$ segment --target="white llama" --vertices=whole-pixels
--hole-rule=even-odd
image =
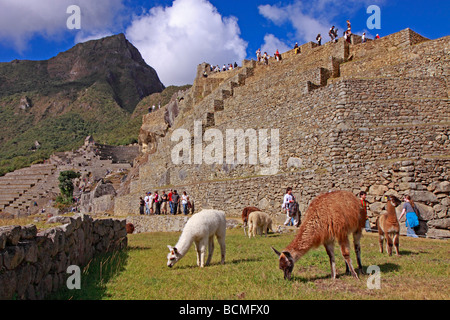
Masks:
[[[261,236],[262,236],[264,232],[267,238],[268,230],[269,229],[273,232],[272,224],[272,220],[268,214],[260,211],[253,211],[255,212],[251,212],[248,218],[249,232],[249,238],[254,237],[255,237],[258,232]]]
[[[216,235],[218,241],[221,249],[221,263],[225,264],[225,246],[226,224],[225,212],[216,210],[203,210],[196,214],[187,222],[179,239],[175,247],[168,246],[169,250],[167,266],[172,267],[186,254],[193,243],[195,244],[197,255],[197,265],[202,268],[205,266],[205,258],[206,246],[209,246],[208,257],[206,262],[206,266],[210,264],[214,249],[214,235]]]

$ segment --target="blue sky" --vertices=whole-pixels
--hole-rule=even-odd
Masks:
[[[245,58],[253,58],[258,47],[272,55],[277,48],[282,52],[293,47],[296,41],[300,44],[314,40],[317,33],[322,33],[324,41],[328,41],[327,31],[331,25],[335,25],[343,32],[347,19],[351,20],[353,33],[366,32],[373,36],[378,33],[382,36],[402,30],[408,27],[429,38],[434,39],[449,35],[450,19],[450,1],[423,0],[318,0],[314,1],[298,0],[285,1],[263,0],[158,0],[152,1],[133,0],[0,0],[0,62],[7,62],[16,59],[41,60],[50,58],[72,47],[77,43],[122,32],[139,49],[147,63],[156,69],[165,86],[192,83],[197,65],[203,62],[220,65],[241,61]],[[371,5],[377,5],[381,10],[381,30],[369,30],[367,26],[367,8]],[[66,21],[72,16],[66,12],[69,5],[77,5],[80,9],[81,29],[68,30]]]

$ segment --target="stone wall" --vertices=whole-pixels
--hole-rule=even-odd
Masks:
[[[164,232],[181,232],[189,219],[189,217],[177,215],[178,216],[168,215],[169,216],[162,215],[158,216],[158,215],[149,216],[141,215],[132,215],[127,217],[127,223],[131,223],[135,228],[134,233]]]
[[[188,221],[192,216],[166,215],[168,216],[160,215],[162,216],[156,215],[147,216],[145,215],[132,215],[127,217],[127,223],[132,223],[135,228],[133,234],[145,233],[168,232],[182,232],[185,226]],[[242,225],[242,221],[238,219],[227,219],[227,229],[232,229]]]
[[[362,49],[368,44],[351,45],[341,40],[337,43],[327,43],[319,47],[313,44],[305,44],[301,54],[284,53],[282,62],[270,62],[268,66],[258,63],[243,62],[243,66],[249,70],[243,83],[230,89],[225,87],[227,81],[187,112],[180,104],[182,115],[161,140],[156,153],[149,156],[148,163],[139,167],[139,177],[130,181],[129,194],[116,199],[115,214],[138,213],[138,199],[147,191],[175,189],[180,193],[186,190],[196,202],[198,208],[219,208],[232,215],[237,214],[247,205],[256,205],[275,214],[280,211],[281,203],[286,187],[291,186],[298,192],[303,211],[312,199],[320,193],[337,189],[350,190],[356,194],[362,190],[369,192],[372,208],[370,215],[373,223],[384,207],[383,194],[374,191],[382,184],[385,194],[411,194],[424,208],[423,220],[429,236],[450,234],[447,227],[449,193],[437,192],[434,186],[449,183],[450,119],[447,52],[449,37],[428,41],[407,29],[391,36],[373,42],[373,50]],[[178,142],[169,141],[174,129],[186,129],[194,137],[194,121],[203,120],[202,115],[209,121],[201,133],[210,128],[217,129],[225,136],[228,129],[278,129],[280,134],[279,170],[277,174],[266,176],[261,174],[262,165],[234,164],[221,163],[213,164],[173,164],[171,151]],[[221,108],[211,110],[215,99],[221,100]],[[363,78],[363,74],[371,72],[379,76]],[[202,142],[203,151],[210,142]],[[305,90],[305,84],[309,84],[309,90]]]
[[[35,225],[0,227],[0,300],[8,299],[43,299],[48,295],[66,284],[67,274],[67,268],[72,265],[83,267],[98,254],[111,251],[124,249],[127,245],[126,221],[110,219],[100,220],[93,220],[90,216],[82,215],[67,219],[67,224],[39,232]]]

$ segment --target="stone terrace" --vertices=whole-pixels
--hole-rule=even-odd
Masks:
[[[120,170],[129,170],[132,166],[134,158],[138,155],[139,150],[139,146],[123,147],[119,147],[100,145],[88,138],[84,146],[75,151],[55,153],[45,164],[37,164],[30,167],[11,172],[0,178],[0,213],[5,213],[15,215],[24,215],[37,213],[39,209],[49,207],[53,201],[60,192],[58,179],[60,172],[68,170],[73,170],[90,177],[89,178],[93,184],[98,180],[105,177],[108,172]]]
[[[270,60],[269,66],[253,61],[244,61],[243,66],[217,86],[211,93],[205,88],[209,78],[197,79],[193,89],[198,98],[180,104],[181,114],[170,131],[159,142],[157,152],[149,156],[149,165],[140,166],[139,178],[130,182],[130,194],[116,199],[116,213],[126,214],[137,211],[137,200],[145,191],[171,188],[188,191],[197,202],[196,208],[211,207],[225,210],[230,214],[237,213],[246,205],[259,205],[273,214],[279,212],[284,188],[290,185],[299,193],[303,209],[317,193],[338,189],[371,191],[372,218],[382,211],[384,204],[380,190],[394,194],[407,193],[414,194],[423,202],[426,220],[447,219],[449,197],[447,191],[437,192],[435,186],[448,181],[449,156],[450,113],[448,91],[448,48],[450,37],[434,40],[428,40],[407,29],[390,36],[363,44],[349,44],[340,39],[339,43],[327,43],[319,47],[312,43],[301,46],[301,53],[297,55],[292,51],[285,53],[281,62]],[[176,127],[185,129],[194,134],[194,121],[203,120],[203,132],[207,128],[219,129],[225,135],[226,129],[280,129],[280,169],[277,175],[260,177],[261,166],[227,164],[173,165],[170,150],[176,145],[170,141],[170,135]],[[198,74],[202,75],[205,65],[200,65]]]

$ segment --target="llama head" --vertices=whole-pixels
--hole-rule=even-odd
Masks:
[[[182,256],[181,255],[178,251],[177,248],[171,247],[169,244],[168,247],[170,251],[167,257],[168,260],[167,265],[167,266],[171,268],[180,260]]]
[[[401,204],[401,201],[396,197],[391,195],[386,197],[388,201],[390,201],[393,207],[396,207]]]
[[[272,250],[276,253],[279,258],[279,267],[284,273],[284,279],[291,280],[291,277],[294,266],[294,260],[289,252],[286,251],[281,253],[274,248],[272,246]]]

